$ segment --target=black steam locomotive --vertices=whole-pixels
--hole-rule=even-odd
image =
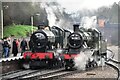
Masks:
[[[24,52],[23,56],[25,61],[23,64],[23,67],[29,69],[27,68],[32,68],[38,66],[42,66],[49,65],[49,67],[56,65],[57,65],[61,66],[62,64],[62,62],[58,53],[56,53],[56,50],[59,48],[63,48],[65,45],[63,41],[68,41],[64,39],[68,39],[66,37],[66,33],[70,33],[71,32],[67,31],[55,26],[52,27],[42,27],[41,29],[41,27],[37,30],[39,31],[34,32],[31,36],[30,39],[29,44],[31,51],[28,51]]]
[[[103,40],[101,33],[101,32],[96,29],[92,28],[86,29],[82,27],[80,29],[78,24],[77,26],[75,23],[74,28],[74,32],[72,33],[68,30],[62,29],[58,27],[54,26],[52,27],[48,27],[38,28],[38,30],[31,35],[29,43],[30,49],[32,51],[28,51],[24,52],[23,56],[25,61],[24,60],[23,67],[27,69],[29,68],[33,68],[36,66],[44,66],[48,65],[50,67],[57,66],[61,66],[65,64],[65,68],[67,69],[71,69],[75,66],[75,62],[74,59],[75,59],[77,55],[81,54],[81,52],[90,51],[89,54],[89,58],[86,62],[86,68],[90,68],[89,67],[98,65],[98,62],[103,58],[101,57],[106,57],[106,51],[107,49],[105,40]],[[57,52],[58,49],[62,49],[62,51],[60,53],[59,51]],[[91,59],[92,56],[92,61]],[[63,54],[60,54],[61,53]],[[63,60],[65,61],[62,61]]]
[[[64,55],[65,67],[67,69],[72,69],[75,65],[74,58],[79,54],[81,54],[81,52],[85,52],[87,50],[91,51],[88,53],[91,54],[91,57],[90,55],[86,65],[86,68],[93,66],[97,66],[98,65],[97,62],[99,62],[101,60],[101,56],[104,57],[106,57],[106,53],[107,47],[106,49],[106,44],[105,40],[103,40],[101,33],[101,32],[96,29],[92,28],[86,29],[82,27],[80,29],[78,24],[75,24],[74,27],[74,32],[72,33],[68,36],[67,45],[65,52],[62,54]],[[90,58],[93,57],[91,58],[94,60],[90,61],[91,60]]]

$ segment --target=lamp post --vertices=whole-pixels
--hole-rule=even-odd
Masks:
[[[0,14],[1,18],[1,27],[0,25],[1,29],[1,38],[3,38],[3,15],[4,17],[3,12],[3,8],[7,9],[9,6],[5,5],[6,6],[2,6],[2,2],[0,0],[0,10],[1,16]]]
[[[1,19],[1,38],[3,38],[3,11],[2,6],[2,2],[0,0],[0,7]]]
[[[33,24],[34,18],[33,20],[34,16],[40,16],[39,12],[38,14],[37,12],[36,14],[31,16],[31,20],[32,32],[33,34]]]
[[[33,34],[33,16],[31,16],[31,20],[32,32]]]

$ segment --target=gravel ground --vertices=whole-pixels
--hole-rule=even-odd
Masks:
[[[84,72],[77,73],[69,76],[63,77],[64,78],[117,78],[117,72],[112,68],[108,67],[104,67],[104,69],[103,69],[100,67],[101,68],[97,68],[93,70]]]

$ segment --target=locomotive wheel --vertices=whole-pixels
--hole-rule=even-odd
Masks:
[[[72,70],[74,68],[67,65],[65,65],[65,70]]]
[[[97,64],[94,60],[91,64],[92,69],[93,68],[97,67]]]
[[[26,63],[22,63],[24,64],[22,65],[24,69],[30,69],[30,65],[29,62],[24,62]]]
[[[73,71],[71,70],[77,70],[75,68],[68,66],[67,67],[66,65],[65,70]]]
[[[94,65],[94,67],[98,67],[97,62],[95,62]]]
[[[65,70],[69,70],[70,68],[67,66],[65,66]]]
[[[48,63],[48,67],[50,70],[53,66],[53,63],[55,63],[51,60],[49,60]]]
[[[57,60],[56,58],[55,62],[55,66],[59,68],[61,68],[65,65],[64,64],[62,60]]]
[[[94,62],[86,64],[86,70],[89,70],[94,68],[98,66],[96,62],[94,60]]]

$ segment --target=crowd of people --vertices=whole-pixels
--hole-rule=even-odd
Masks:
[[[4,37],[6,38],[0,39],[0,49],[1,47],[0,53],[1,53],[0,57],[3,58],[3,57],[6,58],[8,57],[12,54],[14,57],[17,56],[18,52],[19,54],[20,52],[22,57],[22,53],[27,50],[28,50],[29,46],[28,48],[28,41],[24,38],[20,39],[8,37]]]

